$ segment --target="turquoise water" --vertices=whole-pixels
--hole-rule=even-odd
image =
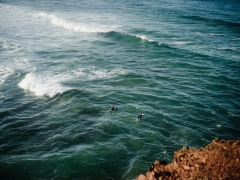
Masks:
[[[4,1],[0,2],[0,154],[0,179],[7,179],[134,179],[140,174],[146,172],[149,165],[157,159],[172,161],[174,152],[185,146],[198,148],[206,145],[216,137],[227,139],[240,139],[240,5],[239,1],[207,1],[193,0],[147,1],[129,2],[124,0],[118,1],[49,1]],[[140,119],[135,119],[141,111],[145,115]],[[108,111],[113,105],[118,107],[112,112]]]

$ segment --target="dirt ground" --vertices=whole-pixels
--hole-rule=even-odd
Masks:
[[[195,149],[184,147],[180,150],[174,153],[174,161],[168,165],[165,161],[158,160],[153,164],[149,166],[148,172],[144,175],[142,174],[135,179],[138,180],[199,180],[240,180],[240,140],[224,140],[217,138],[204,148]]]

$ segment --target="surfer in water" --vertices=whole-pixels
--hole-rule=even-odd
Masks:
[[[138,120],[143,116],[145,115],[142,113],[141,113],[137,116],[136,120]]]
[[[116,108],[116,106],[112,106],[112,108],[108,111],[114,111]]]

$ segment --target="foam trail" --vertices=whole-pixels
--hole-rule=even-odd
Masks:
[[[103,79],[108,79],[113,78],[119,75],[125,74],[125,72],[121,70],[117,70],[117,69],[109,71],[105,69],[98,69],[95,67],[88,67],[86,68],[80,68],[76,70],[71,70],[73,71],[69,72],[73,76],[77,78],[83,78],[88,80]]]
[[[43,13],[39,13],[35,16],[38,17],[45,18],[50,20],[52,24],[62,27],[66,29],[71,30],[78,32],[89,33],[104,33],[112,31],[116,28],[115,26],[111,26],[95,24],[91,25],[89,24],[85,24],[77,22],[69,21],[59,18],[54,15],[50,15]]]
[[[7,78],[9,76],[14,73],[14,70],[5,66],[1,65],[0,66],[0,84],[3,84]]]
[[[175,42],[171,42],[170,44],[177,45],[185,45],[190,43],[191,42],[183,41],[173,41]]]
[[[2,46],[2,48],[1,55],[2,59],[9,58],[11,57],[11,61],[12,60],[10,64],[8,62],[8,65],[12,65],[10,66],[15,68],[12,68],[18,70],[21,69],[26,69],[26,67],[30,67],[31,66],[29,62],[29,58],[25,55],[24,49],[18,44],[10,42],[9,41],[0,39],[0,46]],[[5,70],[7,74],[9,72],[9,68],[4,70],[4,67],[2,66],[0,66],[0,71],[4,71],[0,73],[1,77],[4,72]],[[17,57],[16,55],[17,53]]]

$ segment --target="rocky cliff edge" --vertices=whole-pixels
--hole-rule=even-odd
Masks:
[[[174,153],[174,161],[168,165],[165,161],[158,160],[153,164],[149,166],[148,172],[144,175],[142,174],[135,179],[138,180],[187,180],[185,179],[194,180],[240,180],[240,140],[224,140],[217,138],[204,148],[195,149],[184,147],[180,150]]]

